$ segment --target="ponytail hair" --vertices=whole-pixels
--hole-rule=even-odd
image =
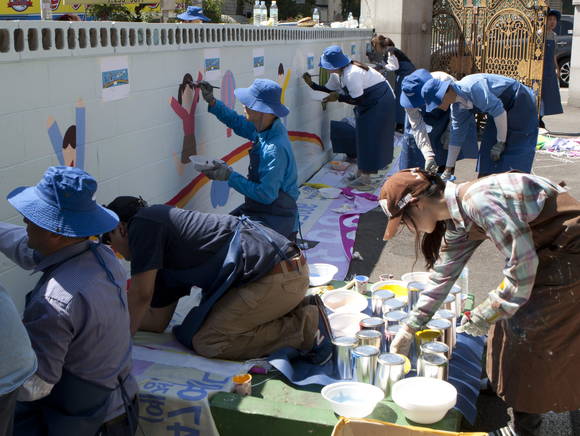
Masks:
[[[365,64],[355,60],[353,60],[352,59],[351,64],[361,68],[366,71],[369,71],[369,66]]]

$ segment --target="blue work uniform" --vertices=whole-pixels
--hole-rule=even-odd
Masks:
[[[475,113],[486,113],[488,117],[481,144],[477,168],[477,172],[481,175],[485,175],[513,170],[518,170],[530,173],[534,159],[538,132],[538,118],[534,93],[530,88],[511,78],[492,74],[474,74],[465,77],[461,80],[450,85],[457,95],[473,104],[473,108],[468,108],[457,102],[451,106],[451,117],[452,127],[450,144],[463,147],[466,142],[473,140],[476,129]],[[495,162],[491,160],[490,151],[497,141],[497,132],[493,117],[501,115],[505,110],[507,114],[507,128],[506,147],[499,160]]]
[[[59,250],[45,257],[27,247],[28,236],[24,227],[0,222],[0,251],[19,266],[43,273],[35,288],[27,295],[23,321],[38,360],[37,376],[54,387],[49,395],[36,401],[19,403],[16,411],[14,436],[34,436],[44,434],[67,436],[83,434],[96,434],[102,424],[124,413],[128,403],[134,403],[138,387],[130,373],[132,365],[128,307],[125,289],[126,273],[113,252],[106,246],[89,241],[83,241]]]
[[[407,56],[399,49],[395,49],[395,55],[399,63],[399,68],[395,72],[396,77],[395,82],[395,95],[397,108],[396,117],[396,124],[405,124],[405,112],[403,108],[400,103],[400,98],[402,90],[402,83],[405,77],[412,73],[416,70],[415,66]]]
[[[228,185],[245,196],[245,203],[231,213],[235,215],[246,215],[251,219],[275,230],[284,236],[289,237],[298,230],[298,210],[296,202],[299,196],[297,180],[297,167],[289,138],[288,133],[281,120],[276,119],[269,129],[261,132],[257,131],[253,123],[247,121],[245,117],[228,108],[220,100],[207,109],[237,134],[252,141],[253,145],[249,153],[250,164],[247,178],[234,171],[230,176],[228,181]]]
[[[553,35],[547,35],[546,39],[544,55],[544,63],[542,83],[542,106],[541,115],[553,115],[563,113],[563,109],[561,101],[560,91],[558,83],[559,79],[556,72],[555,55],[556,42]]]

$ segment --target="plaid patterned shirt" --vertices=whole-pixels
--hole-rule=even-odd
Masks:
[[[528,300],[534,284],[538,261],[531,230],[528,224],[538,217],[543,208],[546,198],[564,189],[543,178],[521,173],[503,173],[484,178],[472,184],[465,194],[460,208],[457,198],[458,186],[452,183],[447,183],[444,195],[451,215],[438,260],[431,271],[428,287],[422,294],[407,323],[415,329],[422,328],[440,306],[475,250],[484,241],[468,239],[468,232],[474,225],[484,230],[487,238],[491,240],[505,257],[506,261],[504,269],[504,288],[491,291],[488,298],[474,310],[490,323],[510,317]]]

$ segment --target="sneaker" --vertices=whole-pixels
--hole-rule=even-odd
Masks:
[[[327,363],[333,356],[332,332],[326,312],[320,296],[316,295],[314,296],[314,301],[318,309],[319,317],[318,327],[315,336],[313,349],[307,354],[307,358],[311,363],[322,366]]]

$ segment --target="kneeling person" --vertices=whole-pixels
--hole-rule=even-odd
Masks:
[[[133,335],[138,329],[159,332],[164,331],[172,317],[179,299],[189,294],[193,285],[203,290],[201,305],[191,310],[181,325],[174,328],[175,335],[182,344],[207,357],[239,360],[264,356],[278,349],[289,346],[304,351],[316,364],[329,360],[332,350],[326,316],[320,316],[320,303],[311,305],[304,300],[309,281],[308,267],[297,246],[278,233],[247,218],[204,213],[161,205],[148,206],[142,199],[134,197],[119,197],[107,206],[120,216],[121,223],[115,230],[104,236],[109,239],[113,248],[131,262],[131,283],[129,289],[129,308],[131,316],[131,330]]]

